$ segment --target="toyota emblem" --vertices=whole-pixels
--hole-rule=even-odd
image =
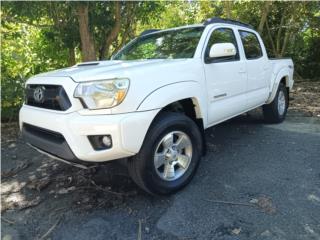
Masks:
[[[44,89],[45,91],[44,87],[37,87],[34,92],[34,99],[36,102],[41,103],[44,101]]]

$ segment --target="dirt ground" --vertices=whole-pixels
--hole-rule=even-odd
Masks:
[[[303,113],[304,116],[309,116],[320,117],[320,83],[319,81],[317,82],[295,82],[294,87],[290,95],[293,99],[290,103],[290,112],[292,113],[297,112],[298,114]]]
[[[144,193],[132,182],[124,165],[120,162],[113,162],[90,169],[79,169],[51,159],[30,148],[21,138],[16,124],[2,124],[1,149],[1,229],[2,239],[142,239],[320,239],[320,115],[319,84],[298,83],[291,96],[293,98],[287,119],[284,123],[277,125],[265,125],[261,118],[261,110],[254,111],[209,129],[206,134],[208,151],[207,155],[203,158],[196,176],[189,186],[173,196],[161,197],[154,197]]]

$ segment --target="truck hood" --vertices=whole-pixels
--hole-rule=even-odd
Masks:
[[[136,70],[141,68],[141,71],[146,68],[153,67],[156,65],[169,65],[179,62],[183,61],[187,61],[189,59],[162,59],[158,60],[141,60],[127,61],[111,60],[107,61],[87,62],[75,65],[71,67],[40,74],[34,77],[70,77],[76,82],[82,82],[96,80],[117,78],[128,77],[130,76],[130,70],[134,69]]]

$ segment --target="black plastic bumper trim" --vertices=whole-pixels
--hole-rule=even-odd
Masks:
[[[72,151],[64,138],[61,134],[57,133],[41,128],[33,126],[28,124],[24,124],[22,130],[22,136],[26,142],[30,143],[33,146],[43,151],[68,161],[77,161],[79,160]]]

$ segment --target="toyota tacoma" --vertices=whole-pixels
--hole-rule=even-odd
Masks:
[[[134,181],[144,190],[153,194],[170,194],[182,188],[191,180],[205,151],[204,131],[208,128],[255,108],[262,106],[265,120],[270,123],[281,123],[285,118],[289,101],[289,92],[293,85],[293,63],[291,59],[269,59],[263,41],[257,32],[249,25],[236,21],[218,18],[212,18],[200,24],[162,30],[148,30],[125,46],[108,61],[85,62],[71,67],[37,75],[27,80],[25,102],[20,111],[20,126],[24,139],[37,150],[59,160],[79,166],[85,166],[89,163],[99,163],[117,159],[126,159],[129,172]]]

